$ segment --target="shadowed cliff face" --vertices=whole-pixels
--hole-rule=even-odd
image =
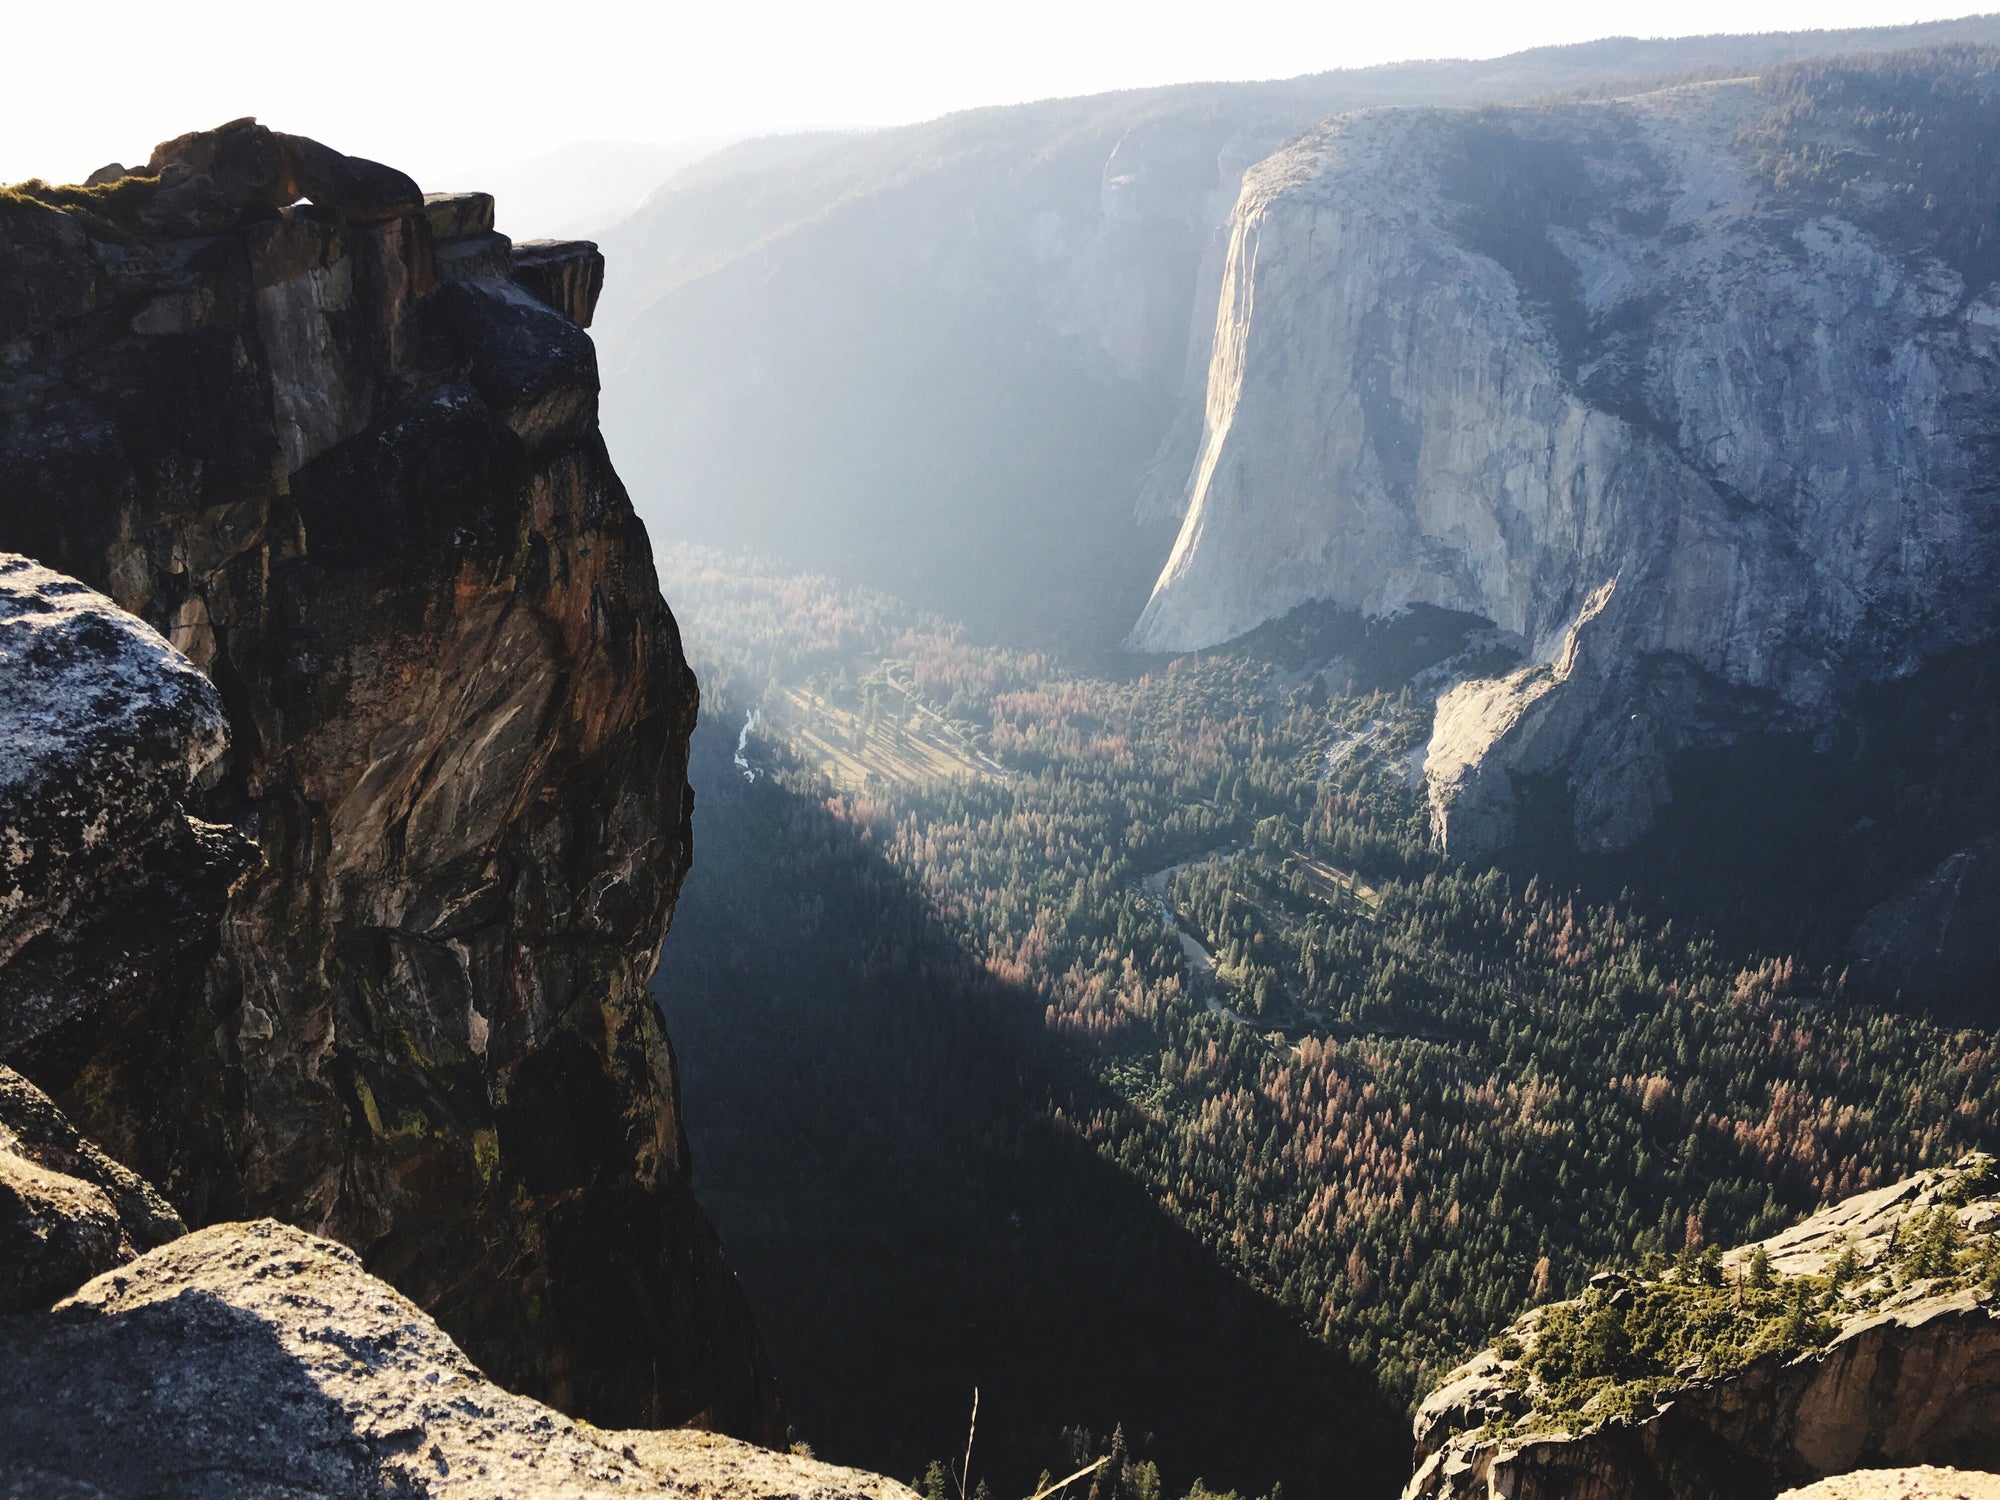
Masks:
[[[192,1223],[270,1213],[343,1241],[434,1316],[496,1380],[609,1426],[700,1421],[766,1439],[783,1429],[748,1312],[689,1189],[671,1049],[643,988],[690,856],[686,751],[697,695],[638,524],[596,431],[596,367],[586,323],[603,265],[590,245],[524,247],[520,268],[481,195],[425,200],[401,173],[244,123],[163,145],[147,170],[96,188],[0,196],[0,542],[85,579],[165,634],[216,682],[232,747],[204,774],[204,811],[254,836],[264,863],[230,899],[217,956],[171,1005],[49,1033],[19,1061],[89,1135],[161,1186]]]

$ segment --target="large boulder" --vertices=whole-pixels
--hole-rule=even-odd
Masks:
[[[594,242],[585,241],[535,240],[513,246],[512,275],[515,282],[546,304],[557,309],[581,327],[588,328],[605,279],[605,259]]]
[[[246,117],[206,131],[189,133],[158,145],[150,156],[149,171],[163,177],[175,166],[207,178],[231,204],[281,209],[303,198],[340,223],[373,224],[422,212],[425,198],[413,180],[398,170],[366,159],[347,156],[308,138],[273,131]]]

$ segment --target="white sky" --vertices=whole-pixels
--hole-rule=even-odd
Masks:
[[[894,124],[979,105],[1177,81],[1276,77],[1418,57],[1478,57],[1607,35],[1656,36],[1893,24],[1969,13],[1965,0],[1513,0],[1416,0],[1343,4],[1338,0],[959,0],[955,4],[880,0],[615,4],[606,0],[350,1],[329,5],[300,0],[87,0],[0,0],[7,80],[0,92],[0,182],[35,176],[74,181],[104,161],[142,162],[155,140],[245,114],[437,181],[454,167],[535,155],[573,140],[660,141],[815,124]]]

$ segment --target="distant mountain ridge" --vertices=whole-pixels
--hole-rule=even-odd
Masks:
[[[1753,72],[1788,59],[1933,44],[2000,41],[2000,17],[1907,27],[1658,41],[1609,40],[1479,62],[1426,62],[1252,84],[1195,84],[965,112],[921,125],[838,137],[749,142],[719,152],[602,237],[617,267],[597,326],[606,370],[605,428],[642,511],[663,536],[759,550],[887,588],[1019,641],[1109,648],[1129,629],[1170,546],[1201,428],[1202,399],[1233,210],[1244,171],[1332,113],[1379,105],[1471,105],[1629,91],[1657,81]]]

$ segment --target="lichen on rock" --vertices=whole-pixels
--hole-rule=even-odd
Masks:
[[[177,917],[216,917],[230,876],[230,857],[187,812],[193,780],[223,752],[226,725],[217,693],[205,677],[158,633],[86,585],[22,557],[0,553],[0,1057],[107,999],[105,993],[200,934],[164,941],[141,920],[126,926],[132,885],[157,884],[179,897]]]

